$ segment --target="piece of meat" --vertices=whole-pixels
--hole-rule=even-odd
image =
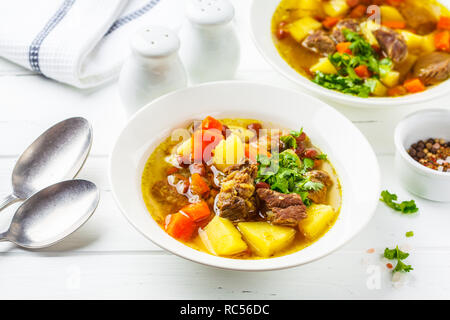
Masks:
[[[299,194],[284,194],[268,189],[258,189],[257,194],[260,200],[262,212],[267,216],[268,220],[277,225],[297,227],[300,220],[306,218],[306,208]]]
[[[216,206],[220,217],[226,218],[232,221],[245,221],[256,214],[256,210],[255,183],[254,181],[257,173],[257,164],[250,164],[248,160],[244,162],[244,163],[232,166],[224,170],[226,176],[222,181],[220,192],[217,197]]]
[[[450,76],[450,54],[442,52],[435,52],[419,57],[416,63],[413,70],[414,76],[422,79],[425,84],[429,85],[438,83],[447,80]]]
[[[405,40],[402,35],[391,29],[383,27],[373,32],[383,52],[389,57],[396,63],[401,63],[407,58],[408,54],[408,47]]]
[[[323,184],[323,188],[319,190],[311,192],[309,192],[308,198],[315,203],[319,204],[324,203],[325,203],[328,189],[333,183],[329,174],[326,172],[322,170],[312,170],[306,174],[307,178],[308,176],[312,182],[319,182]]]
[[[178,211],[181,208],[189,203],[188,198],[178,192],[176,188],[172,186],[166,181],[161,180],[156,182],[152,187],[151,190],[152,195],[160,202],[168,205],[171,213]]]
[[[327,35],[325,31],[321,30],[317,30],[306,38],[303,42],[302,45],[306,48],[316,53],[327,56],[327,55],[332,54],[336,51],[336,47],[335,43],[331,37]]]
[[[334,27],[332,33],[332,37],[336,43],[346,42],[347,41],[343,32],[343,29],[347,29],[354,32],[359,32],[360,28],[360,26],[357,20],[353,19],[343,19]]]
[[[423,35],[433,32],[436,28],[438,20],[438,14],[434,10],[433,6],[428,1],[406,0],[399,8],[400,12],[405,19],[409,27],[415,30],[418,34]]]

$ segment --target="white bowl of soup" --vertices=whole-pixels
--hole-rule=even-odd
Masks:
[[[360,107],[406,105],[427,101],[450,91],[450,48],[450,23],[449,0],[401,0],[397,1],[383,0],[254,0],[251,9],[251,27],[254,40],[262,55],[277,71],[317,96],[331,101]]]
[[[165,96],[146,106],[130,120],[118,138],[111,156],[110,177],[114,196],[121,210],[130,223],[147,238],[159,246],[179,256],[203,264],[232,270],[271,270],[292,267],[311,262],[333,252],[354,237],[370,220],[376,207],[379,195],[380,177],[376,156],[366,139],[352,123],[334,109],[317,99],[297,92],[260,84],[241,82],[218,82],[184,89]]]

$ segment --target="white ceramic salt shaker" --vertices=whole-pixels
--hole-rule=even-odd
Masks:
[[[187,76],[178,54],[180,43],[178,36],[173,32],[166,28],[154,26],[149,26],[138,31],[131,39],[131,54],[124,64],[121,71],[119,81],[119,90],[127,115],[130,116],[155,98],[170,92],[187,86]]]
[[[182,60],[186,68],[190,82],[194,84],[211,81],[232,79],[236,72],[240,59],[240,47],[238,38],[232,22],[234,15],[234,8],[228,0],[187,0],[186,5],[186,20],[180,32],[181,45],[180,54]]]

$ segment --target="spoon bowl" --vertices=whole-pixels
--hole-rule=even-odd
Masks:
[[[32,249],[37,249],[50,246],[60,241],[81,227],[91,216],[97,207],[99,200],[99,192],[95,184],[91,182],[83,180],[71,180],[59,183],[46,188],[32,196],[18,208],[12,220],[9,230],[0,236],[0,240],[5,240],[10,241],[21,247]]]
[[[11,203],[21,199],[23,200],[28,198],[40,190],[55,183],[74,178],[78,173],[82,167],[89,153],[92,143],[93,136],[91,127],[89,123],[86,119],[79,117],[68,119],[58,123],[46,131],[33,142],[19,158],[12,173],[12,178],[13,194],[0,201],[0,210]]]

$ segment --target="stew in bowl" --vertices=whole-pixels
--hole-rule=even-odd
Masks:
[[[281,0],[272,18],[272,33],[276,48],[283,59],[300,74],[316,84],[328,89],[363,98],[372,97],[401,97],[425,91],[447,80],[450,76],[450,11],[436,0]]]
[[[259,259],[283,256],[303,249],[316,241],[330,229],[338,217],[341,205],[341,189],[339,179],[332,165],[327,158],[312,142],[303,130],[295,131],[267,126],[260,121],[247,119],[217,119],[209,116],[201,121],[195,121],[186,128],[177,130],[154,150],[147,162],[142,177],[142,194],[147,207],[153,218],[169,235],[196,250],[221,257],[240,259]]]

